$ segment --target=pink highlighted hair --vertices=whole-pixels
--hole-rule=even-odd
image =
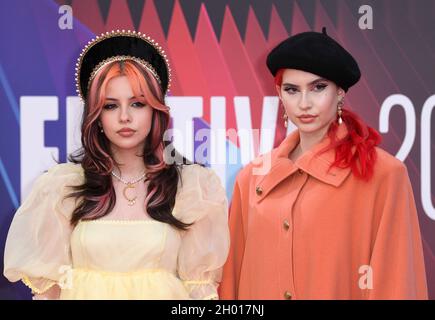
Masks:
[[[165,149],[169,144],[164,141],[163,136],[170,123],[169,109],[164,103],[164,97],[158,82],[150,72],[134,61],[116,61],[104,66],[90,83],[89,93],[86,99],[81,128],[82,134],[81,140],[83,148],[75,155],[70,156],[70,161],[81,164],[84,170],[85,180],[83,185],[74,187],[74,192],[68,197],[75,197],[81,201],[74,211],[70,223],[75,226],[80,220],[92,220],[100,218],[108,214],[114,208],[116,197],[111,178],[111,172],[116,165],[111,154],[110,142],[105,135],[100,133],[98,123],[105,101],[105,92],[107,84],[110,80],[119,76],[126,76],[136,97],[142,97],[139,101],[153,108],[152,122],[150,132],[145,141],[143,153],[143,160],[147,170],[146,181],[149,181],[145,203],[149,217],[170,224],[180,229],[185,229],[190,225],[178,220],[172,215],[178,183],[180,176],[180,164],[175,163],[169,164],[165,163],[163,155]],[[189,163],[186,159],[182,157],[183,163]]]

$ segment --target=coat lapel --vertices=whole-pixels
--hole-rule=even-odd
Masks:
[[[335,187],[339,187],[351,172],[351,168],[346,168],[330,167],[335,158],[335,150],[330,150],[323,153],[319,153],[330,143],[330,139],[327,137],[321,142],[303,155],[294,163],[288,157],[289,153],[296,147],[299,142],[299,132],[296,130],[287,136],[279,146],[271,152],[265,155],[261,156],[254,168],[264,164],[268,161],[266,157],[270,157],[270,170],[264,170],[264,174],[257,175],[255,179],[254,198],[258,202],[265,198],[270,192],[282,182],[297,171],[302,170],[312,177],[325,183]],[[337,133],[337,139],[343,138],[347,133],[346,125],[341,125]]]

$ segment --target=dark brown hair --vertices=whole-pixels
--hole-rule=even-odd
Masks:
[[[85,102],[81,128],[82,135],[81,139],[82,147],[76,154],[70,155],[69,160],[84,167],[84,184],[73,187],[74,192],[66,196],[80,199],[79,205],[75,209],[72,215],[71,224],[75,226],[80,220],[92,220],[100,218],[108,214],[113,208],[116,202],[116,196],[111,177],[111,172],[117,164],[113,159],[110,148],[110,142],[98,126],[98,120],[105,102],[105,92],[107,84],[111,79],[120,76],[126,76],[129,80],[136,97],[142,97],[143,103],[153,108],[152,122],[150,132],[145,141],[143,153],[143,161],[147,169],[145,182],[149,182],[145,202],[145,206],[149,215],[153,219],[169,224],[184,231],[189,225],[175,218],[172,214],[183,164],[192,164],[182,156],[181,162],[169,164],[165,163],[163,154],[165,149],[170,146],[170,142],[165,142],[163,136],[169,125],[169,109],[164,103],[164,98],[158,83],[152,74],[135,61],[127,61],[115,61],[102,68],[91,82],[88,96]]]

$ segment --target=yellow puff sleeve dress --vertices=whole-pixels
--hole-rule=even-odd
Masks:
[[[226,260],[229,248],[229,238],[227,208],[227,200],[219,179],[212,170],[196,165],[183,165],[173,213],[175,217],[186,223],[195,223],[186,231],[181,231],[165,223],[150,219],[136,220],[100,220],[81,221],[73,228],[69,222],[73,210],[78,203],[74,198],[63,199],[71,190],[70,186],[80,184],[84,181],[81,165],[61,164],[55,166],[38,178],[31,192],[15,214],[7,237],[4,259],[4,276],[13,282],[21,280],[32,289],[33,293],[43,293],[56,283],[61,287],[60,299],[218,299],[217,287],[221,279],[222,267]]]

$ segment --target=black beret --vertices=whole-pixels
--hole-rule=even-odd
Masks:
[[[267,66],[274,77],[279,69],[296,69],[312,73],[334,82],[345,91],[358,82],[361,76],[359,67],[352,55],[326,33],[326,29],[323,28],[322,33],[316,32],[303,32],[290,37],[282,42],[271,51],[267,58]]]
[[[163,93],[165,95],[170,85],[170,69],[168,61],[161,47],[151,38],[139,32],[131,31],[118,30],[104,33],[89,42],[80,55],[76,65],[76,85],[78,94],[84,101],[87,96],[90,83],[100,69],[108,63],[115,61],[133,60],[140,64],[153,74],[161,87]]]

